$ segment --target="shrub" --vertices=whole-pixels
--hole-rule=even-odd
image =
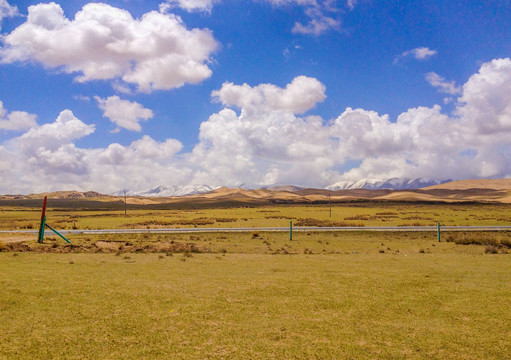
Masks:
[[[371,220],[371,218],[374,218],[368,215],[353,215],[355,216],[345,217],[344,220]]]
[[[348,227],[352,226],[359,227],[363,227],[364,225],[360,223],[352,223],[327,220],[321,220],[310,218],[302,218],[296,220],[295,226],[303,226],[326,227]]]
[[[498,254],[498,247],[493,245],[487,245],[485,248],[485,253],[488,254]]]
[[[216,218],[216,222],[226,223],[227,222],[234,222],[238,219],[234,218]]]
[[[508,248],[511,248],[511,239],[505,239],[501,240],[501,245]]]
[[[502,237],[505,235],[498,233],[451,233],[446,237],[446,241],[451,242],[462,245],[483,245],[492,250],[492,247],[497,248],[511,248],[511,239]]]

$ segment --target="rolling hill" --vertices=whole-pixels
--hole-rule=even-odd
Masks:
[[[147,206],[158,208],[169,207],[175,207],[179,208],[199,206],[245,206],[271,204],[315,203],[364,201],[381,202],[389,201],[410,202],[484,202],[511,203],[511,179],[483,180],[468,180],[454,181],[418,189],[397,190],[385,189],[373,190],[360,188],[345,190],[335,190],[289,187],[283,186],[278,188],[250,190],[239,188],[233,188],[221,187],[209,192],[183,196],[150,197],[136,196],[127,196],[127,202],[130,207]],[[36,206],[44,196],[54,200],[52,204],[57,204],[80,207],[85,204],[101,206],[109,206],[120,207],[124,206],[124,197],[102,194],[95,192],[62,191],[58,192],[24,195],[0,195],[0,205]]]

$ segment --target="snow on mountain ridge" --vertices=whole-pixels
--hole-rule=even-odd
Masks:
[[[442,184],[452,180],[445,180],[441,181],[428,178],[401,178],[381,179],[370,178],[354,181],[341,181],[326,187],[325,189],[330,190],[371,189],[369,190],[384,189],[400,190],[405,189],[415,189]],[[183,196],[199,194],[210,192],[221,187],[214,187],[207,185],[176,185],[164,186],[162,185],[155,188],[143,191],[130,191],[126,190],[126,195],[130,196],[153,197],[164,197]],[[302,187],[278,185],[280,186],[267,187],[267,189],[275,191],[285,190],[286,191],[296,191]],[[113,194],[117,196],[124,196],[124,189]]]
[[[379,189],[390,189],[394,190],[411,189],[416,189],[441,184],[452,180],[437,180],[429,178],[392,178],[390,179],[363,179],[356,181],[341,181],[326,187],[327,190],[333,190],[366,189],[374,190]]]
[[[130,196],[153,197],[162,197],[183,196],[199,194],[210,192],[219,188],[206,185],[174,185],[166,186],[162,185],[155,188],[143,191],[130,191],[126,190],[126,195]],[[124,196],[124,189],[113,194],[119,196]]]

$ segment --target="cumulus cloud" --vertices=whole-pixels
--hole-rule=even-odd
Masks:
[[[200,127],[200,141],[193,152],[190,161],[200,165],[201,171],[195,173],[195,181],[212,180],[217,183],[230,185],[245,184],[293,183],[309,186],[327,185],[338,180],[358,180],[362,178],[418,177],[451,178],[511,177],[511,59],[500,59],[485,64],[463,86],[461,95],[452,114],[443,113],[440,106],[412,108],[401,114],[395,121],[374,111],[348,108],[335,120],[327,122],[317,116],[299,117],[297,109],[271,105],[266,99],[271,98],[264,90],[269,84],[255,86],[226,84],[213,95],[226,105],[234,105],[241,108],[240,115],[227,108],[214,115]],[[359,166],[342,173],[336,171],[348,161],[360,162]],[[278,102],[280,96],[271,96]],[[293,100],[300,101],[298,94]]]
[[[297,114],[304,113],[326,98],[324,85],[316,79],[304,76],[298,76],[289,84],[284,89],[272,84],[263,84],[253,87],[247,84],[240,85],[236,85],[232,83],[224,83],[221,89],[212,93],[213,98],[228,106],[233,105],[246,111],[255,112],[277,110],[286,111]]]
[[[122,81],[126,84],[135,85],[139,91],[148,92],[157,89],[170,89],[179,87],[187,83],[198,83],[211,76],[211,71],[207,65],[210,57],[217,47],[217,43],[210,30],[204,29],[195,29],[189,30],[178,16],[153,11],[145,14],[139,19],[134,19],[129,12],[101,3],[88,3],[71,19],[66,18],[59,4],[53,3],[29,6],[27,20],[21,25],[3,38],[4,45],[0,53],[2,62],[7,63],[32,61],[49,68],[58,68],[68,73],[77,73],[77,81],[106,80]]]
[[[95,129],[94,125],[89,125],[76,118],[70,110],[64,110],[55,121],[30,130],[23,135],[10,139],[0,146],[0,169],[2,173],[2,182],[0,186],[0,192],[23,193],[68,189],[87,190],[94,189],[105,192],[112,192],[124,187],[139,189],[153,183],[184,183],[190,176],[190,170],[183,167],[176,155],[183,146],[178,140],[170,139],[159,142],[146,135],[126,146],[114,143],[105,148],[79,148],[74,142],[93,133]]]
[[[409,57],[411,57],[417,60],[423,61],[439,53],[435,50],[430,49],[427,47],[419,47],[417,48],[405,51],[394,59],[394,63],[396,64],[397,63],[402,59]]]
[[[29,192],[60,185],[67,180],[78,183],[82,182],[86,174],[87,162],[84,156],[84,150],[76,148],[72,142],[94,132],[94,126],[85,124],[75,117],[69,109],[61,112],[55,122],[33,128],[20,136],[9,140],[5,143],[4,151],[11,161],[11,165],[4,179],[3,187],[13,192]]]
[[[479,72],[471,76],[462,88],[461,96],[452,115],[443,114],[439,105],[429,108],[422,107],[411,109],[400,115],[395,123],[388,125],[395,137],[393,141],[386,141],[387,146],[397,146],[394,152],[367,154],[359,167],[351,170],[342,176],[346,179],[358,179],[362,177],[425,176],[441,178],[511,177],[511,60],[507,58],[494,60],[481,66]],[[370,148],[369,144],[359,143],[361,150]]]
[[[92,133],[96,130],[94,125],[87,125],[74,116],[73,112],[69,110],[65,110],[60,113],[55,122],[43,125],[32,129],[17,138],[24,149],[29,149],[31,151],[43,148],[53,150],[74,140],[79,139]]]
[[[511,129],[511,59],[507,58],[503,59],[496,59],[490,62],[483,64],[478,72],[470,77],[470,78],[463,86],[462,96],[458,100],[460,103],[456,111],[457,115],[463,120],[463,126],[471,131],[471,132],[476,139],[480,135],[490,135],[495,140],[494,145],[500,144],[508,142]]]
[[[117,96],[111,96],[105,99],[96,96],[95,98],[98,103],[98,105],[104,112],[103,116],[108,118],[120,128],[126,128],[124,129],[140,132],[141,130],[140,121],[147,120],[153,117],[153,113],[152,110],[145,108],[139,103],[121,99]]]
[[[298,77],[282,88],[271,84],[247,85],[225,84],[212,95],[226,107],[201,123],[198,142],[191,152],[181,153],[182,144],[174,138],[159,142],[146,135],[128,145],[112,144],[105,148],[79,148],[77,140],[92,133],[95,127],[79,120],[68,110],[62,112],[54,122],[30,129],[24,134],[0,144],[1,192],[28,192],[73,188],[111,192],[124,188],[141,190],[160,184],[183,184],[201,183],[232,186],[256,186],[286,183],[308,186],[326,186],[341,180],[357,180],[364,178],[414,177],[451,178],[511,177],[511,59],[505,58],[485,63],[463,86],[452,113],[444,113],[439,105],[409,109],[394,119],[371,110],[348,108],[334,119],[327,121],[318,116],[302,114],[324,98],[324,87],[317,79]],[[355,167],[344,172],[340,170],[346,163],[357,163]]]
[[[461,94],[462,90],[461,87],[457,86],[454,81],[447,81],[446,79],[434,72],[430,72],[425,75],[426,81],[432,86],[437,88],[440,92],[452,95]]]
[[[36,120],[36,115],[30,114],[26,112],[22,111],[13,111],[8,113],[4,108],[1,100],[0,103],[0,130],[15,131],[20,131],[28,129],[37,126]]]

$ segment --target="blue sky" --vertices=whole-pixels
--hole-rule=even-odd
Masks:
[[[1,33],[0,56],[0,193],[25,193],[69,189],[111,192],[124,188],[142,190],[161,185],[197,184],[256,187],[281,184],[322,187],[339,182],[364,178],[429,177],[438,179],[495,178],[511,177],[511,27],[511,4],[508,0],[457,2],[444,1],[298,0],[165,0],[155,1],[123,0],[98,3],[77,0],[51,2],[0,0]]]

